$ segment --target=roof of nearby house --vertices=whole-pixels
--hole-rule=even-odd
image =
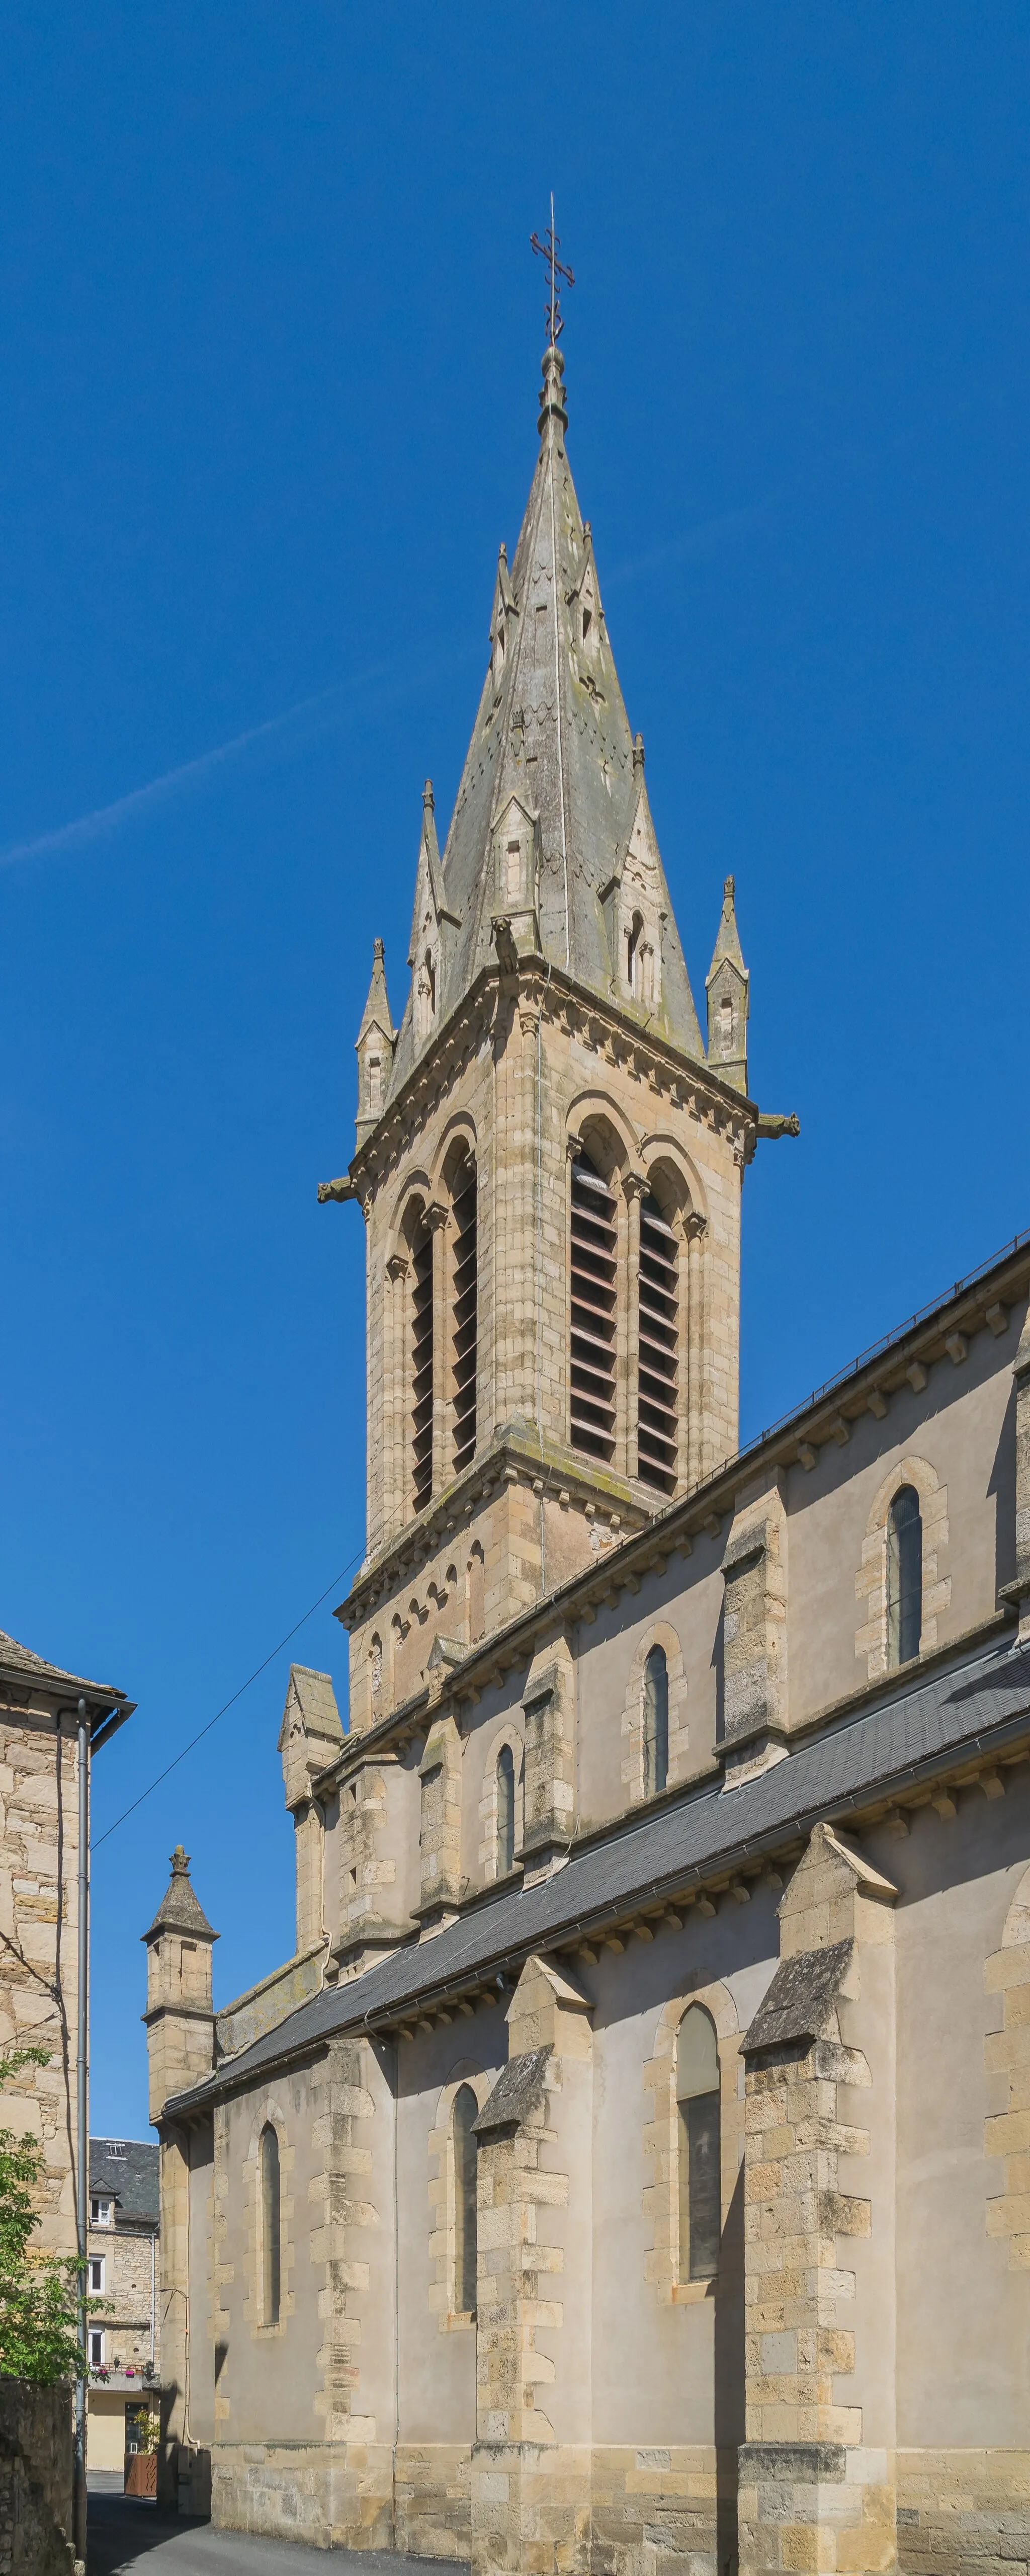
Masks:
[[[115,2224],[157,2227],[159,2223],[159,2146],[149,2142],[91,2138],[89,2164],[90,2191],[92,2195],[113,2197],[115,2204]]]
[[[179,2098],[174,2107],[201,2106],[288,2056],[318,2048],[336,2035],[365,2026],[394,2026],[433,2000],[455,1995],[541,1947],[560,1947],[563,1933],[587,1936],[632,1915],[635,1902],[662,1899],[772,1851],[830,1816],[840,1819],[876,1800],[887,1801],[915,1779],[931,1777],[983,1752],[998,1755],[1010,1741],[1025,1739],[1030,1718],[1030,1652],[1005,1638],[919,1680],[880,1690],[874,1701],[801,1741],[782,1759],[738,1788],[707,1780],[594,1840],[545,1880],[472,1907],[428,1943],[410,1942],[345,1985],[323,1991]]]
[[[41,1657],[6,1632],[0,1631],[0,1673],[24,1676],[29,1679],[73,1687],[79,1691],[101,1697],[109,1703],[127,1707],[125,1695],[113,1687],[70,1673]]]

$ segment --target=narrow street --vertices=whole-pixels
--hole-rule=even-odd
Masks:
[[[141,2571],[141,2576],[323,2576],[332,2558],[348,2576],[420,2576],[423,2570],[439,2576],[440,2562],[384,2553],[327,2552],[304,2545],[216,2530],[208,2523],[157,2514],[155,2506],[117,2493],[90,2491],[87,2576],[130,2576],[130,2571]]]

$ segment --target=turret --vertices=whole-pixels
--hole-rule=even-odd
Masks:
[[[708,1058],[711,1068],[741,1093],[747,1094],[747,1027],[749,1008],[749,974],[742,957],[735,911],[735,882],[732,874],[724,880],[723,908],[710,970],[706,980],[708,1015]]]
[[[150,2119],[157,2123],[167,2102],[200,2080],[214,2063],[214,2014],[212,1988],[212,1950],[217,1936],[205,1916],[190,1882],[188,1857],[180,1843],[171,1856],[171,1878],[164,1899],[143,1939],[148,1947],[148,1998],[144,2021],[147,2029]]]

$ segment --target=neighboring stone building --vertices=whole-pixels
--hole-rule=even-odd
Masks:
[[[90,2469],[121,2470],[127,2450],[138,2446],[156,2400],[151,2394],[156,2378],[156,2288],[159,2233],[159,2150],[152,2143],[94,2138],[90,2142],[90,2201],[87,2246],[90,2305],[88,2340],[91,2373],[87,2406],[87,2458]]]
[[[477,2570],[722,2576],[1024,2565],[1030,2550],[1030,1241],[966,1281],[742,1453],[736,1450],[740,1188],[757,1140],[793,1122],[760,1115],[747,1090],[748,980],[727,885],[700,1031],[564,444],[562,361],[547,350],[539,459],[519,547],[497,567],[487,679],[443,857],[425,791],[406,1012],[394,1032],[380,949],[359,1039],[358,1152],[329,1195],[359,1201],[368,1244],[369,1554],[341,1616],[352,1637],[348,1732],[325,1675],[294,1668],[279,1743],[296,1836],[297,1952],[275,1975],[215,2015],[211,1931],[178,1855],[148,1942],[152,2112],[161,2132],[163,2489],[245,2530],[469,2559]]]
[[[116,1690],[70,1675],[0,1632],[0,2051],[8,2055],[30,2045],[50,2051],[45,2067],[22,2067],[0,2096],[0,2126],[41,2138],[45,2161],[38,2236],[41,2247],[58,2254],[76,2253],[76,2150],[78,2091],[79,1732],[83,1732],[88,1758],[105,1745],[132,1711],[133,1703]]]

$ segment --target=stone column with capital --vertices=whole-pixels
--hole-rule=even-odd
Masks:
[[[407,1516],[407,1492],[405,1472],[407,1415],[407,1299],[408,1259],[397,1252],[386,1263],[386,1318],[384,1332],[385,1379],[384,1398],[384,1481],[386,1493],[386,1526],[391,1534],[399,1528]]]
[[[448,1275],[451,1234],[449,1207],[439,1202],[433,1202],[426,1208],[425,1221],[432,1237],[433,1383],[432,1492],[438,1494],[450,1474],[449,1450],[451,1359],[450,1351]]]
[[[627,1212],[626,1291],[624,1396],[624,1454],[626,1474],[635,1478],[639,1472],[637,1450],[639,1403],[639,1304],[640,1282],[640,1204],[648,1189],[646,1174],[630,1171],[624,1176],[623,1187]]]
[[[706,1465],[704,1431],[704,1392],[703,1377],[705,1342],[703,1244],[708,1222],[700,1211],[690,1210],[686,1216],[687,1262],[687,1404],[686,1477],[689,1487],[701,1481]]]

